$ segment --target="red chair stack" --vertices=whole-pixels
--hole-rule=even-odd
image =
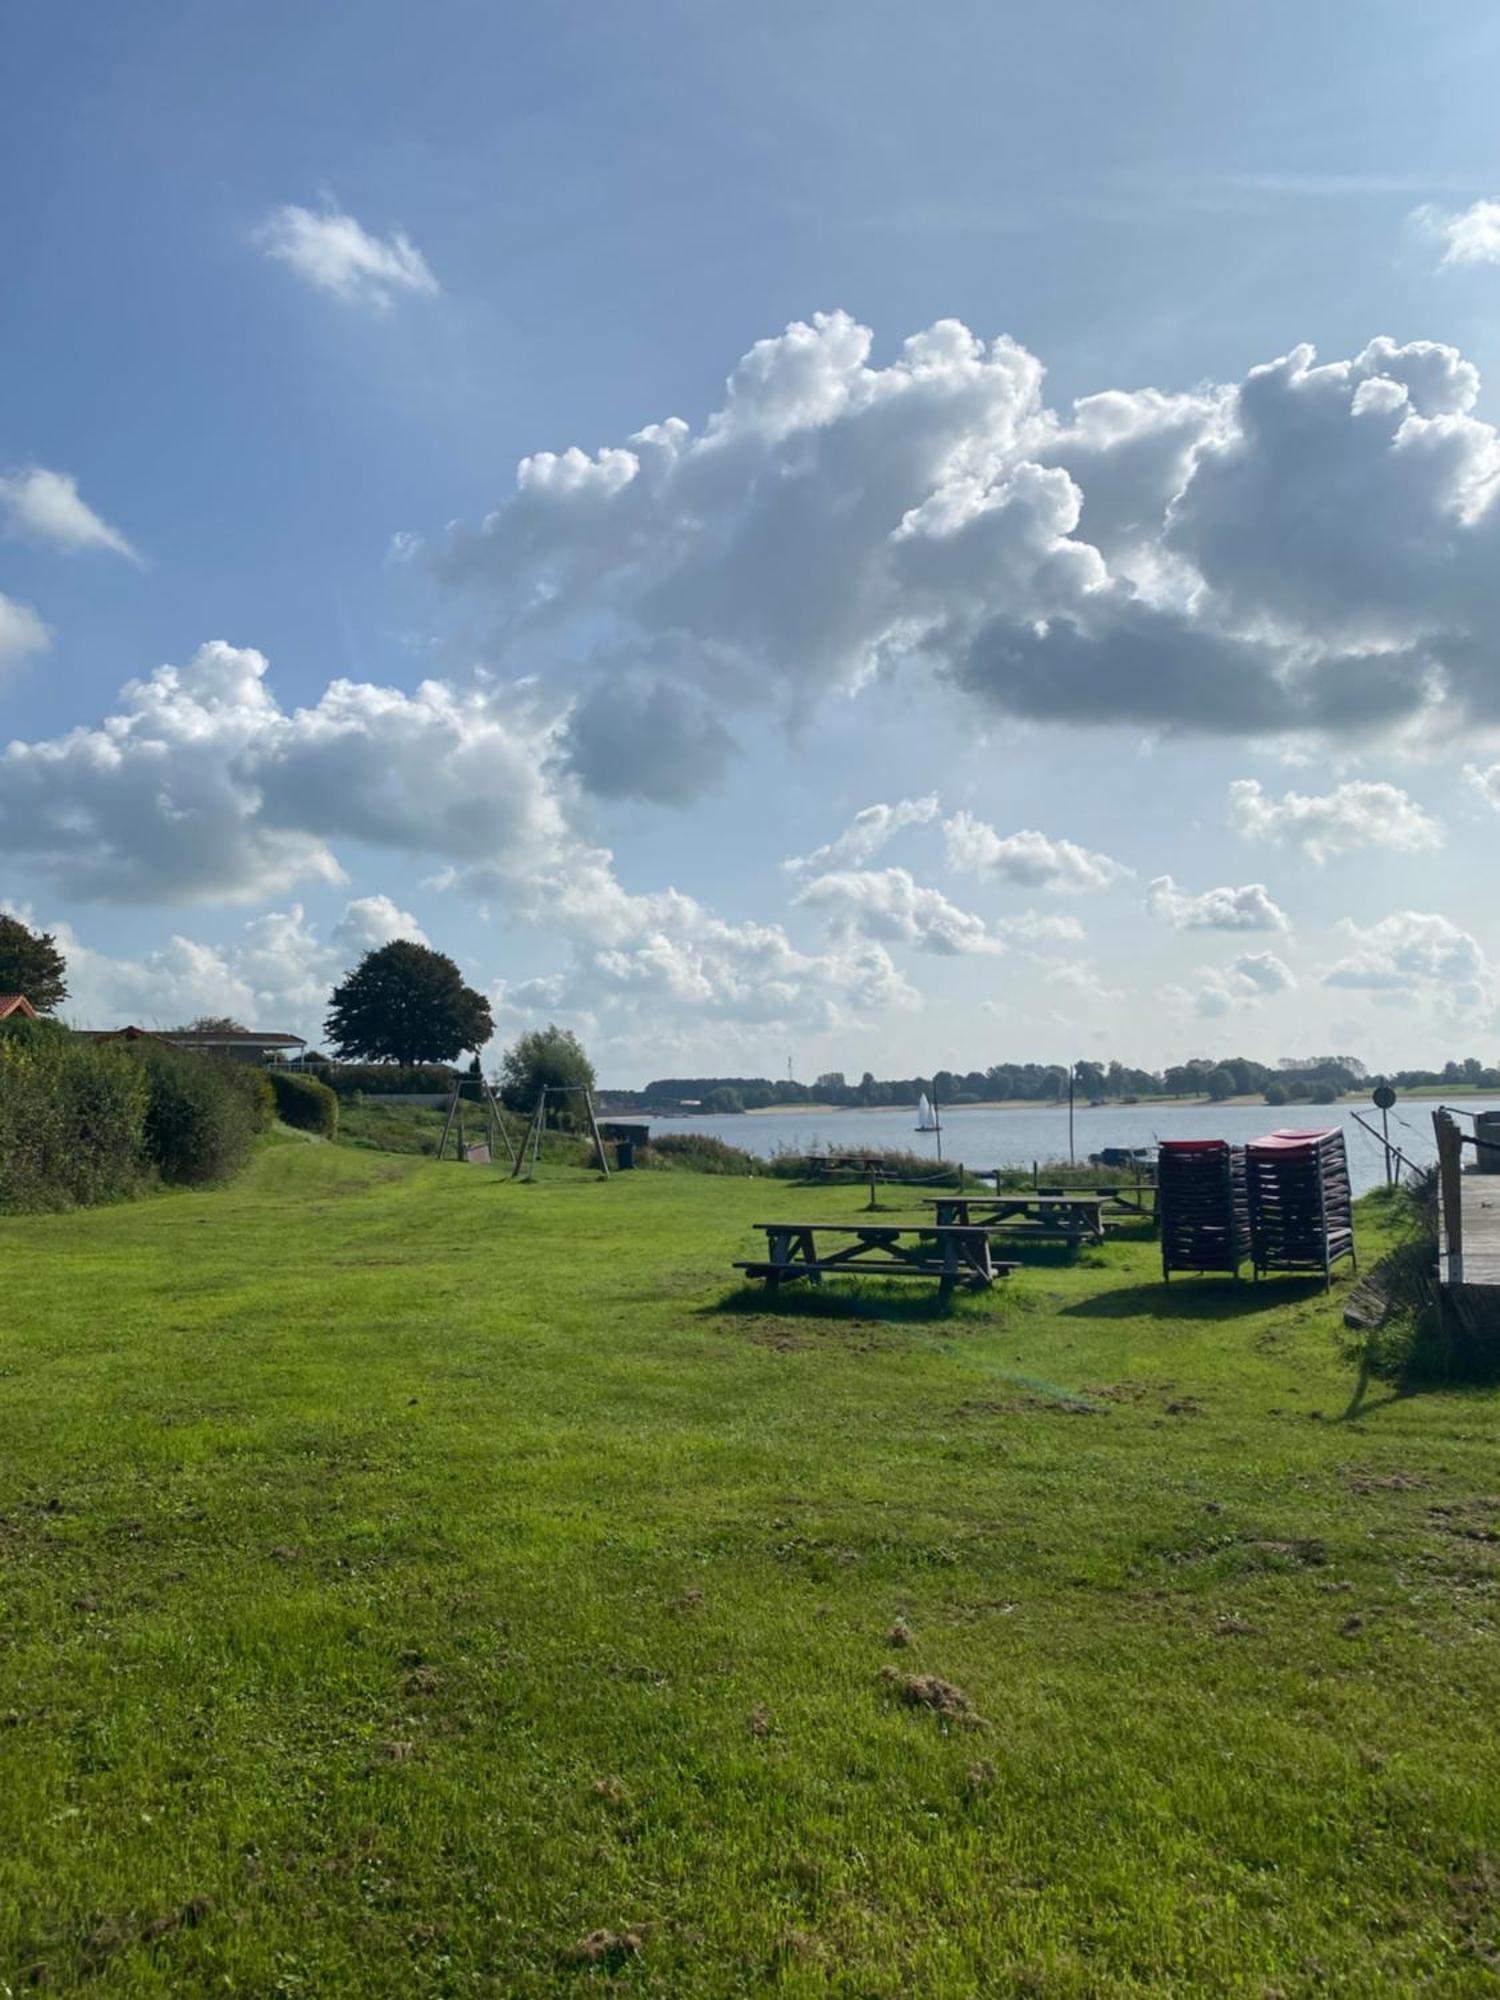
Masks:
[[[1333,1264],[1345,1255],[1354,1260],[1352,1196],[1343,1130],[1279,1131],[1250,1143],[1245,1149],[1254,1268],[1257,1278],[1267,1272],[1321,1272],[1328,1286]]]

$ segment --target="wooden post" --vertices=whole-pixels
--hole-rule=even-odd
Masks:
[[[1445,1108],[1438,1108],[1432,1114],[1438,1153],[1439,1181],[1446,1253],[1449,1261],[1448,1283],[1462,1282],[1462,1199],[1461,1134],[1455,1118]]]
[[[481,1086],[487,1102],[489,1114],[494,1125],[497,1129],[513,1168],[516,1164],[517,1158],[516,1150],[504,1123],[501,1108],[487,1079],[481,1078]]]
[[[437,1157],[440,1161],[445,1158],[448,1139],[458,1108],[460,1084],[456,1081],[448,1109],[447,1116],[437,1151]],[[460,1159],[462,1154],[460,1145]]]
[[[610,1171],[604,1152],[604,1147],[597,1122],[590,1090],[585,1086],[582,1090],[599,1161],[602,1178],[609,1179]]]

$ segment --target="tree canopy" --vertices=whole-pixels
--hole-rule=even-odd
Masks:
[[[0,913],[0,992],[23,994],[39,1013],[50,1013],[67,998],[66,962],[51,934],[35,932],[17,918]]]
[[[526,1032],[504,1054],[501,1066],[501,1094],[503,1103],[512,1109],[529,1111],[534,1107],[543,1087],[576,1091],[580,1086],[592,1091],[596,1086],[595,1070],[575,1033],[549,1023],[546,1028]],[[561,1108],[566,1116],[578,1108],[565,1100]]]
[[[494,1036],[491,1008],[482,994],[466,985],[453,959],[414,941],[398,940],[367,953],[333,992],[324,1032],[337,1054],[345,1059],[410,1064],[451,1060],[465,1050],[479,1050]]]

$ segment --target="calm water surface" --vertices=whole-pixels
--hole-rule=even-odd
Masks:
[[[1239,1144],[1277,1129],[1343,1126],[1355,1192],[1364,1193],[1383,1180],[1382,1146],[1353,1121],[1357,1110],[1378,1127],[1380,1114],[1368,1103],[1327,1106],[1161,1105],[1082,1107],[1075,1111],[1075,1147],[1079,1160],[1107,1146],[1151,1146],[1161,1139],[1220,1137]],[[916,1132],[914,1107],[887,1110],[725,1115],[652,1120],[655,1133],[704,1132],[757,1155],[888,1148],[937,1155],[932,1136]],[[942,1157],[976,1169],[1066,1159],[1068,1151],[1067,1108],[996,1110],[955,1107],[943,1114]],[[1391,1139],[1411,1159],[1425,1166],[1435,1157],[1431,1113],[1437,1100],[1400,1101],[1391,1115]],[[1467,1111],[1500,1108],[1497,1100],[1466,1097],[1456,1100]]]

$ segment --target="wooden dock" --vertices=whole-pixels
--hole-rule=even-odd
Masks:
[[[1464,1171],[1463,1148],[1475,1143],[1460,1127],[1451,1113],[1440,1109],[1433,1113],[1439,1160],[1439,1210],[1438,1277],[1440,1308],[1449,1323],[1475,1333],[1500,1333],[1500,1174]]]

